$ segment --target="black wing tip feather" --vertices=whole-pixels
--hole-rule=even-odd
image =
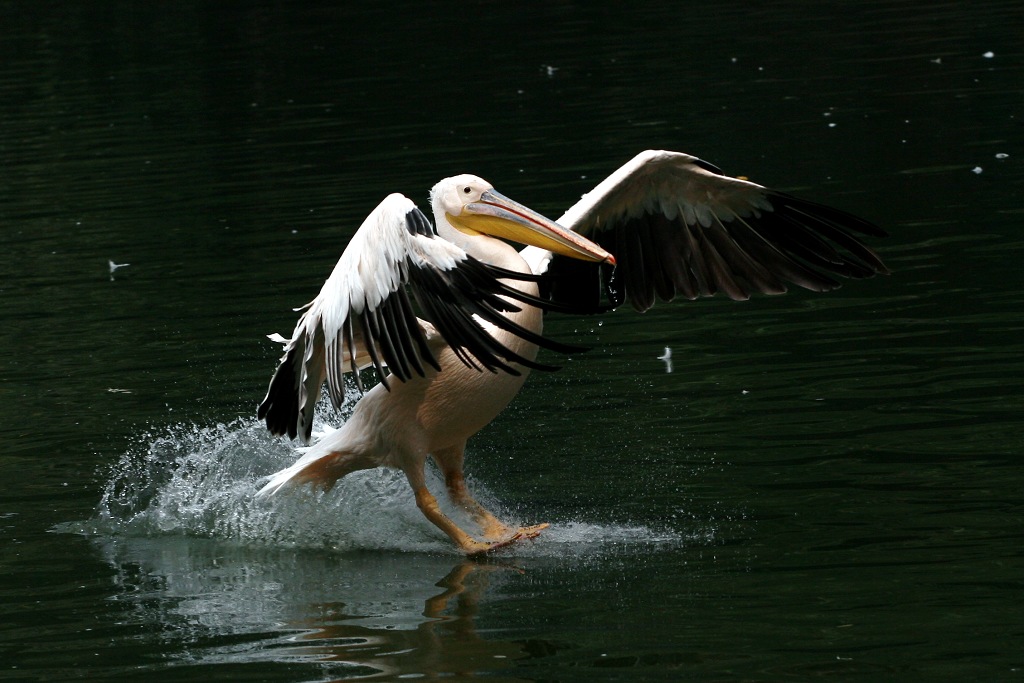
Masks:
[[[406,227],[410,234],[431,237],[436,236],[436,230],[424,213],[418,207],[414,207],[407,212],[405,217],[406,223]]]
[[[879,255],[857,237],[856,233],[879,238],[887,237],[888,233],[878,225],[846,211],[779,192],[770,192],[768,196],[780,218],[797,234],[802,230],[811,234],[811,240],[804,239],[801,246],[814,248],[812,240],[817,239],[827,243],[834,251],[829,259],[830,263],[820,267],[827,269],[831,264],[833,273],[851,279],[861,279],[891,274],[891,270],[886,266]],[[807,259],[814,266],[813,259]]]
[[[403,288],[400,288],[383,300],[377,308],[357,314],[350,312],[350,316],[358,318],[366,348],[379,380],[390,391],[389,379],[393,377],[403,382],[409,381],[415,375],[424,378],[427,374],[426,365],[440,371],[440,366],[433,354],[416,318],[410,299]],[[418,268],[411,265],[410,270],[414,271]],[[384,373],[385,364],[390,372]]]
[[[781,191],[769,190],[766,196],[772,204],[804,209],[817,216],[844,228],[850,230],[874,237],[884,238],[889,236],[888,232],[876,224],[856,215],[834,207],[798,197]]]
[[[516,353],[486,332],[473,317],[478,316],[487,322],[526,341],[560,353],[583,352],[585,348],[557,342],[521,326],[503,314],[522,310],[512,301],[545,309],[550,304],[546,300],[521,291],[500,280],[537,281],[539,276],[492,266],[468,255],[453,268],[446,270],[414,266],[409,269],[409,279],[415,297],[427,319],[431,321],[462,362],[469,367],[492,372],[500,371],[515,375],[522,374],[512,364],[537,370],[552,371],[559,367],[533,361]]]
[[[522,303],[546,310],[558,310],[563,307],[553,301],[527,293],[502,283],[500,279],[517,279],[527,281],[537,281],[541,276],[508,270],[482,262],[472,257],[468,257],[466,262],[471,269],[479,268],[483,271],[479,277],[489,277],[488,288],[495,294],[506,296]],[[586,351],[586,348],[562,343],[533,332],[500,315],[490,322],[492,322],[524,339],[547,349],[567,354]],[[494,295],[489,301],[496,310],[505,301]],[[550,369],[549,365],[538,369]]]
[[[837,277],[860,279],[892,273],[875,251],[862,242],[859,236],[884,237],[888,234],[876,224],[839,209],[769,190],[765,195],[773,208],[751,216],[715,220],[711,226],[689,225],[681,221],[671,222],[661,214],[647,213],[624,222],[607,232],[601,245],[616,255],[619,264],[608,289],[615,289],[640,312],[650,309],[658,299],[669,302],[677,295],[692,299],[722,293],[734,300],[745,300],[755,293],[774,295],[787,292],[786,282],[813,291],[829,291],[842,286]]]
[[[268,429],[274,436],[282,436],[287,435],[291,440],[297,436],[297,426],[299,410],[297,390],[297,381],[290,355],[281,361],[271,380],[266,396],[257,408],[257,418],[265,422]]]

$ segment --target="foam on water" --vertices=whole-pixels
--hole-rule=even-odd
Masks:
[[[400,551],[457,553],[452,543],[420,514],[403,473],[384,469],[356,472],[343,479],[328,494],[303,488],[285,490],[264,501],[254,497],[271,474],[291,464],[299,455],[294,447],[268,433],[259,421],[240,418],[230,423],[207,427],[176,425],[159,434],[143,434],[138,446],[127,451],[109,472],[96,518],[78,530],[91,534],[145,537],[168,535],[214,538],[250,545],[341,550],[383,549]],[[707,543],[706,532],[697,540],[669,530],[659,531],[640,525],[602,525],[579,520],[547,520],[553,524],[536,541],[517,545],[505,552],[529,556],[613,551],[639,545],[677,545],[688,540]],[[477,498],[511,525],[537,520],[520,520],[479,482],[469,483]],[[436,473],[428,470],[428,486],[437,493],[443,510],[469,531],[473,523],[445,501],[443,479]],[[323,431],[326,427],[318,421],[314,428]]]

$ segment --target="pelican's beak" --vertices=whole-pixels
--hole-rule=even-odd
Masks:
[[[452,225],[469,234],[480,233],[546,249],[554,253],[586,261],[615,263],[614,257],[599,245],[574,232],[566,230],[553,221],[491,189],[483,193],[478,201],[465,205],[460,216],[446,215]]]

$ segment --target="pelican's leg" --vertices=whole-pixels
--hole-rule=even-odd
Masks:
[[[404,470],[414,492],[417,506],[427,519],[446,534],[466,553],[471,555],[486,552],[494,547],[494,543],[485,543],[474,539],[457,525],[439,509],[436,499],[425,486],[422,463],[417,467]]]
[[[463,474],[464,449],[465,443],[438,451],[433,454],[434,460],[442,471],[450,500],[469,514],[480,527],[484,537],[489,540],[498,540],[513,534],[512,530],[492,514],[470,495]]]
[[[510,537],[521,538],[532,538],[549,525],[545,523],[533,526],[514,529],[503,523],[471,496],[466,485],[463,473],[464,449],[465,443],[438,451],[432,455],[443,473],[450,500],[467,512],[480,527],[484,538],[490,541],[499,541]]]

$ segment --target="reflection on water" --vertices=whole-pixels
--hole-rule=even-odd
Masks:
[[[293,552],[269,549],[264,553],[221,542],[183,538],[98,537],[93,541],[105,560],[115,567],[118,592],[112,599],[125,603],[131,620],[160,627],[175,643],[180,658],[194,664],[270,662],[280,664],[315,664],[324,677],[438,676],[500,670],[526,655],[523,644],[485,638],[478,633],[474,622],[481,600],[510,576],[517,576],[521,570],[505,560],[478,562],[421,554]]]

